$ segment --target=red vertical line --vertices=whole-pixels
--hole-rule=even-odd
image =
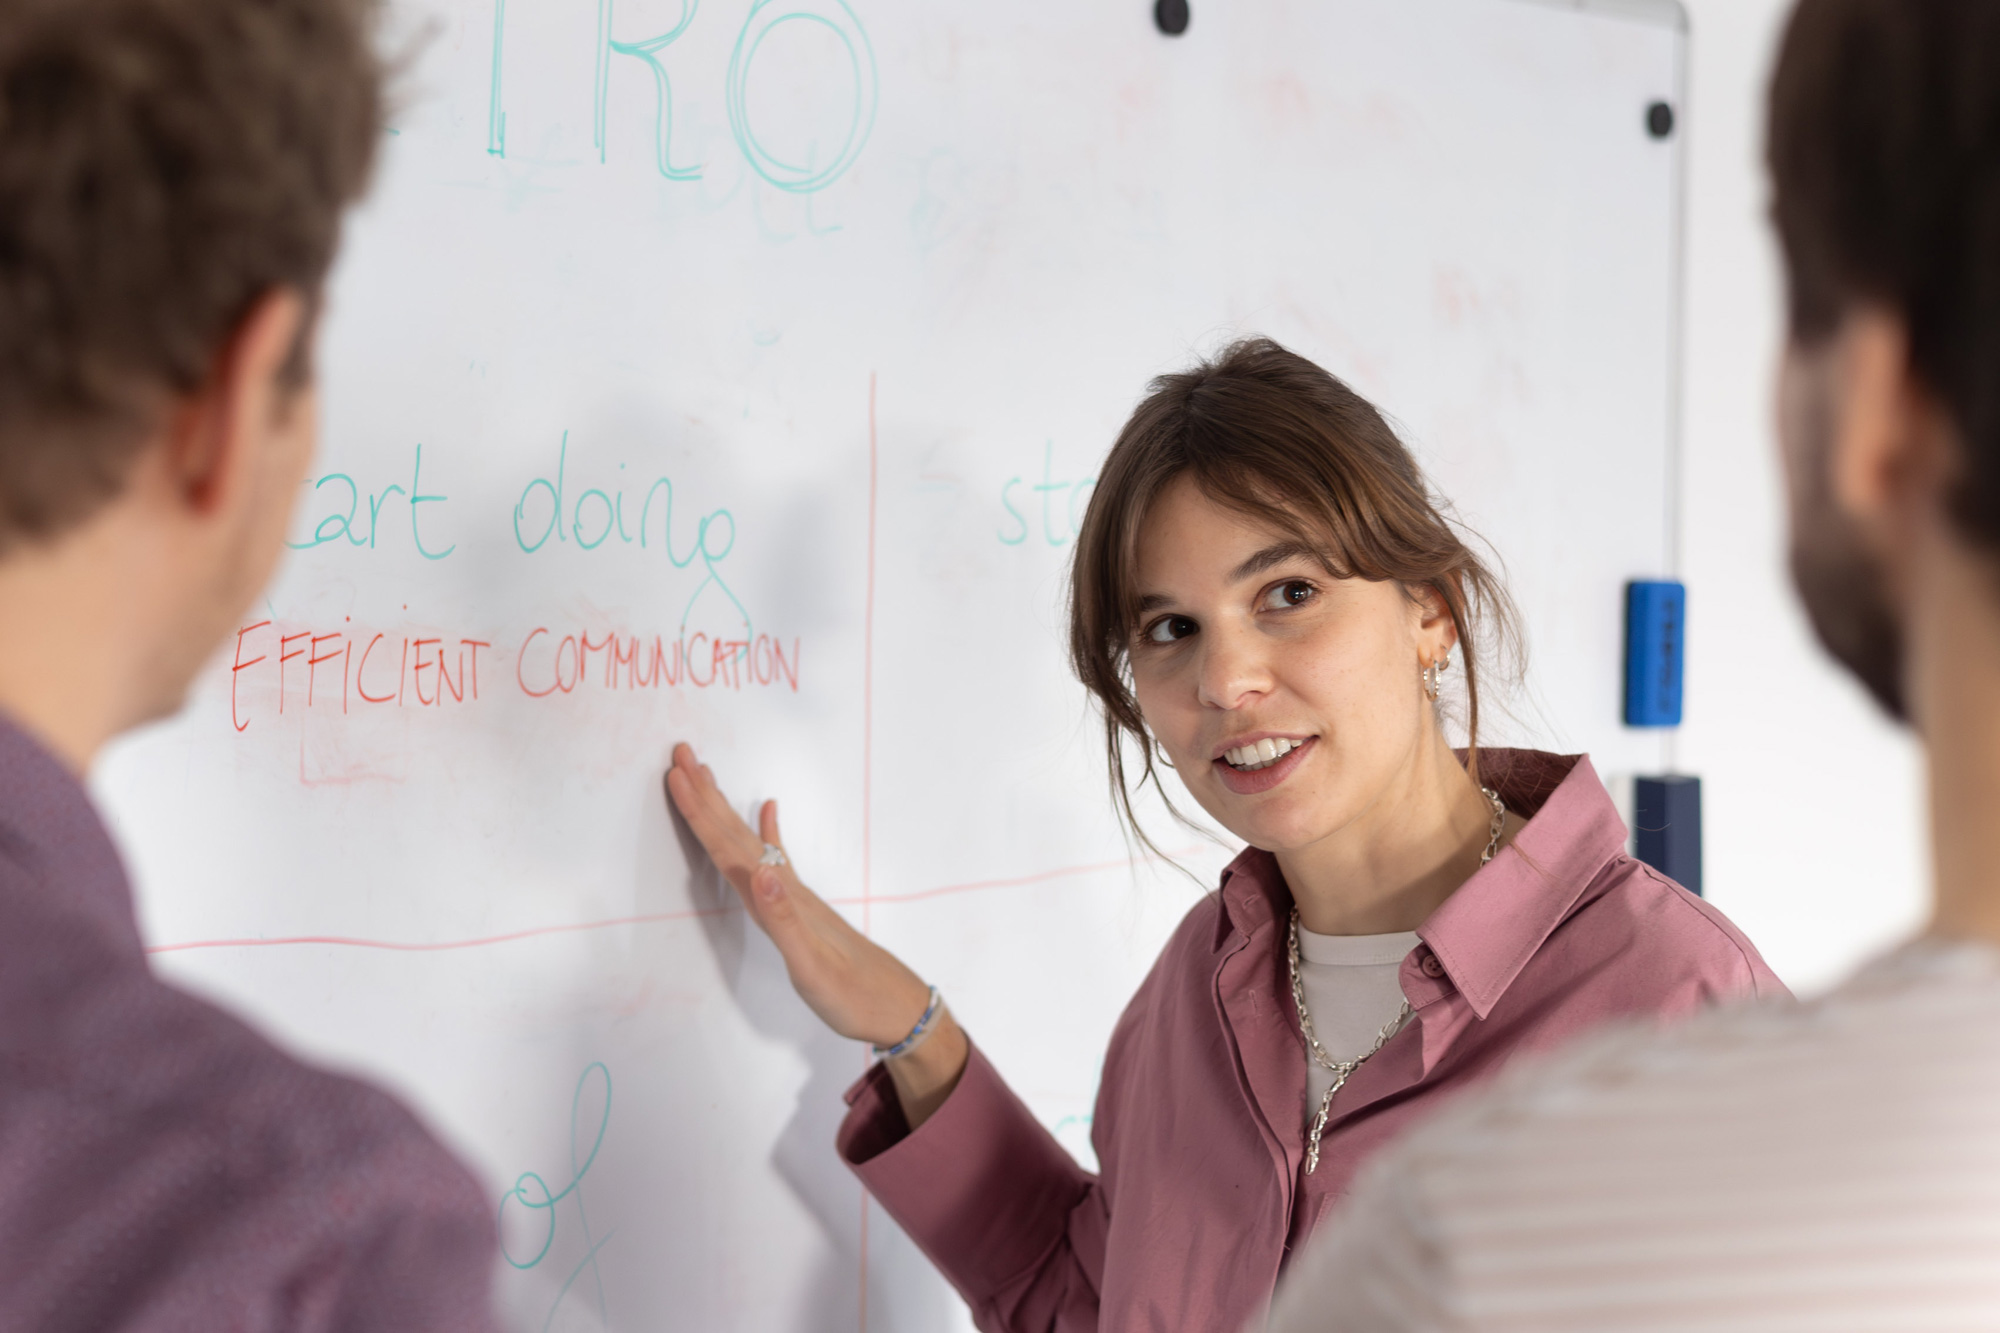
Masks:
[[[862,928],[865,935],[872,929],[872,819],[873,661],[876,570],[878,473],[877,396],[875,372],[871,372],[869,386],[868,426],[869,430],[869,473],[866,590],[864,621],[864,719],[862,797]],[[861,1193],[859,1243],[859,1333],[868,1333],[869,1236],[870,1197],[864,1185]]]

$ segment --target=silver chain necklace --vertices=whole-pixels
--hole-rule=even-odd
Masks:
[[[1291,988],[1302,1031],[1312,1061],[1333,1075],[1333,1081],[1322,1098],[1309,1130],[1305,1173],[1312,1174],[1317,1168],[1321,1136],[1329,1119],[1332,1100],[1352,1074],[1381,1049],[1396,1034],[1414,1011],[1406,997],[1394,1018],[1382,1027],[1368,1051],[1351,1060],[1335,1061],[1318,1040],[1308,1007],[1301,977],[1298,909],[1292,909],[1288,934],[1288,964]],[[1491,861],[1498,852],[1507,813],[1499,795],[1490,788],[1480,788],[1493,810],[1489,841],[1479,860],[1482,867]]]

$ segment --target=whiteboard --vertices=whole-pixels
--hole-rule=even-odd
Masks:
[[[1269,333],[1346,377],[1390,413],[1465,519],[1497,548],[1526,615],[1533,659],[1516,733],[1627,773],[1661,765],[1661,739],[1618,725],[1622,581],[1671,571],[1678,141],[1646,134],[1646,107],[1680,100],[1685,36],[1674,7],[1481,0],[1208,0],[1180,40],[1153,31],[1147,4],[834,0],[396,0],[392,36],[412,56],[374,194],[352,223],[323,338],[324,438],[279,577],[204,673],[184,715],[118,745],[95,778],[133,869],[157,966],[313,1057],[365,1074],[408,1098],[502,1198],[509,1295],[534,1328],[936,1330],[965,1324],[955,1297],[834,1158],[832,1135],[864,1051],[825,1034],[791,995],[776,956],[689,857],[663,807],[659,777],[673,741],[693,740],[738,799],[781,796],[793,856],[809,880],[938,985],[1036,1113],[1085,1161],[1096,1072],[1110,1025],[1164,938],[1229,852],[1155,819],[1193,877],[1134,858],[1112,819],[1094,723],[1061,659],[1063,566],[1097,463],[1149,378],[1244,332]]]

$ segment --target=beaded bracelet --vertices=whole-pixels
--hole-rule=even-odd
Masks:
[[[909,1034],[892,1046],[872,1045],[873,1054],[880,1059],[892,1058],[907,1054],[914,1050],[935,1026],[935,1021],[943,1011],[943,1004],[939,991],[935,986],[930,986],[927,1007]]]

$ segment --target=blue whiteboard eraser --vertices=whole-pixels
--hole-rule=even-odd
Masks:
[[[1686,588],[1678,581],[1634,581],[1627,584],[1626,615],[1624,723],[1636,727],[1678,726],[1682,720],[1684,640],[1686,608]]]

